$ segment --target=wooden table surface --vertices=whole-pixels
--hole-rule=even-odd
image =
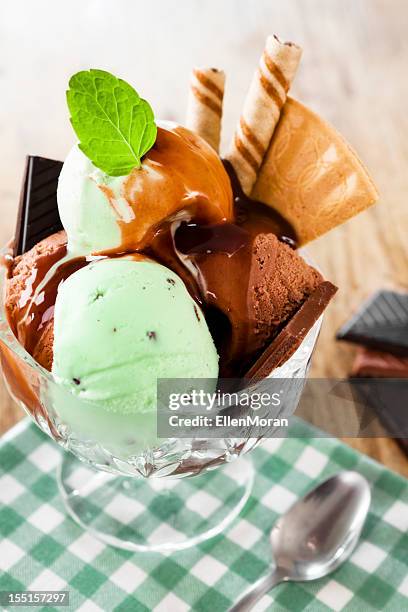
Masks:
[[[3,244],[12,234],[25,154],[32,153],[62,159],[74,140],[68,120],[64,96],[69,76],[80,68],[99,67],[113,71],[133,83],[153,105],[157,116],[183,122],[189,72],[192,65],[219,66],[227,71],[227,91],[223,141],[227,143],[239,114],[241,103],[267,34],[274,32],[301,45],[304,50],[302,66],[291,92],[335,125],[355,147],[370,170],[381,192],[381,201],[377,206],[318,240],[311,246],[312,255],[327,277],[341,288],[327,312],[312,368],[312,376],[347,376],[355,349],[334,342],[335,331],[362,299],[375,289],[386,287],[408,287],[407,211],[408,187],[408,80],[406,76],[408,61],[408,3],[404,0],[226,0],[191,0],[136,2],[132,0],[71,0],[67,3],[2,0],[0,11],[0,145],[2,157],[0,168],[0,239]],[[394,441],[384,439],[354,440],[350,444],[408,477],[408,462]],[[22,415],[0,384],[0,433],[12,426]]]

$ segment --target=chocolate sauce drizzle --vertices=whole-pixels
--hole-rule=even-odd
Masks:
[[[199,218],[186,221],[165,220],[154,234],[148,246],[143,249],[143,254],[167,266],[182,278],[193,298],[203,309],[218,349],[228,344],[228,336],[231,325],[242,326],[244,335],[251,311],[247,300],[254,241],[259,234],[274,234],[281,241],[296,248],[296,236],[292,227],[279,213],[263,203],[251,199],[245,195],[230,162],[223,161],[232,186],[234,206],[234,222],[227,221],[204,226]],[[44,288],[36,302],[22,306],[13,327],[17,336],[29,352],[33,352],[44,328],[53,317],[53,310],[59,285],[74,272],[89,263],[87,259],[81,258],[62,263]],[[62,246],[51,256],[40,258],[35,264],[32,286],[28,288],[31,296],[51,266],[66,256],[66,244]]]
[[[20,301],[20,309],[18,319],[14,321],[13,330],[19,340],[24,346],[28,352],[33,353],[40,338],[47,325],[54,318],[54,308],[59,285],[63,282],[76,271],[88,264],[86,258],[82,257],[68,260],[60,265],[34,301],[27,299],[25,304]],[[67,252],[66,245],[64,245],[51,256],[40,257],[33,267],[33,281],[30,288],[30,298],[34,295],[37,288],[52,265],[61,260],[65,257]]]
[[[245,195],[231,164],[224,160],[224,165],[230,179],[234,197],[234,222],[227,222],[210,225],[202,225],[194,220],[170,223],[161,227],[153,238],[149,250],[150,256],[170,268],[182,278],[192,296],[203,309],[212,335],[220,355],[221,374],[231,373],[232,364],[251,351],[251,337],[255,342],[257,350],[259,340],[252,338],[254,321],[253,296],[250,285],[251,272],[254,265],[254,243],[259,234],[272,234],[292,248],[296,248],[296,236],[292,227],[279,213],[263,203],[253,200]]]
[[[249,198],[243,191],[233,167],[229,161],[223,160],[224,166],[229,176],[233,191],[234,205],[234,223],[227,222],[213,225],[204,225],[193,223],[182,223],[177,230],[175,236],[175,245],[178,252],[187,255],[222,253],[232,256],[243,247],[252,242],[254,237],[261,233],[273,233],[283,242],[296,249],[296,235],[291,225],[275,210],[261,202]]]

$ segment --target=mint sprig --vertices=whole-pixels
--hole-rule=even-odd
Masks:
[[[153,145],[156,139],[157,129],[151,107],[128,83],[103,70],[91,69],[92,70],[78,72],[70,79],[67,100],[72,125],[80,142],[79,147],[95,166],[111,176],[121,176],[129,174],[132,169],[140,167],[142,158]]]

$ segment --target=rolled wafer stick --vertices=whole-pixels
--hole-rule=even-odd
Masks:
[[[206,140],[218,153],[219,150],[221,127],[222,109],[225,81],[225,73],[215,68],[195,68],[192,72],[188,102],[186,126]]]
[[[293,43],[280,41],[277,36],[273,35],[267,38],[264,51],[246,97],[243,110],[229,152],[226,157],[233,165],[245,193],[249,195],[256,180],[259,169],[270,143],[275,128],[278,122],[281,110],[286,100],[287,94],[296,72],[302,52],[301,48]]]

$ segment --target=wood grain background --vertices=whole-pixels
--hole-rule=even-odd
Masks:
[[[274,32],[301,45],[304,50],[302,66],[291,92],[335,125],[355,147],[370,170],[381,192],[380,204],[318,240],[311,247],[311,254],[328,278],[341,288],[327,313],[312,368],[312,376],[346,376],[355,349],[334,342],[335,331],[365,296],[381,287],[408,287],[407,211],[408,187],[408,82],[406,75],[408,60],[408,2],[404,0],[208,0],[148,0],[72,0],[64,3],[51,0],[1,0],[0,10],[0,240],[3,244],[12,234],[25,154],[31,153],[62,159],[74,141],[67,117],[64,93],[70,75],[79,69],[97,67],[113,71],[134,84],[152,104],[157,116],[183,122],[189,73],[193,65],[219,66],[227,71],[226,113],[223,128],[223,142],[228,142],[240,111],[241,103],[267,34]],[[408,463],[393,440],[349,440],[352,445],[408,476]],[[0,385],[0,432],[4,431],[22,416]]]

